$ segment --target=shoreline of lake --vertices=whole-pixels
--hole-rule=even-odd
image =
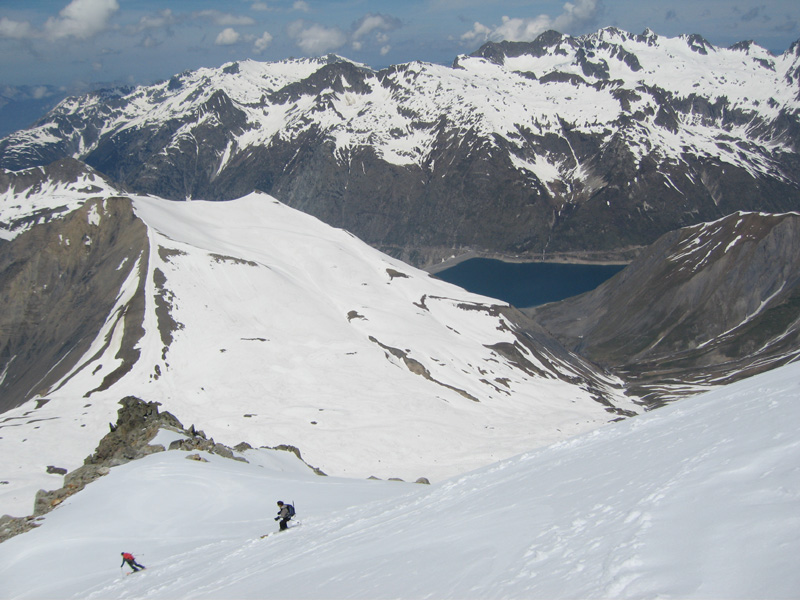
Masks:
[[[439,263],[424,268],[423,270],[432,275],[451,268],[468,260],[479,258],[489,259],[511,264],[543,263],[562,264],[570,264],[622,266],[628,266],[642,249],[638,247],[619,252],[598,252],[562,253],[546,255],[537,257],[531,256],[516,256],[470,251],[446,259]]]

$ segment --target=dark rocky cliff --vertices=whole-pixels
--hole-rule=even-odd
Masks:
[[[138,355],[133,346],[142,334],[141,324],[144,307],[144,294],[139,276],[148,259],[148,241],[145,225],[135,216],[129,198],[112,198],[92,200],[66,218],[38,225],[3,246],[0,256],[0,329],[0,374],[0,412],[5,411],[46,390],[79,366],[77,362],[89,349],[107,321],[121,329],[124,339],[119,366],[103,385],[109,385],[130,368]],[[125,282],[136,287],[125,297],[122,293]]]

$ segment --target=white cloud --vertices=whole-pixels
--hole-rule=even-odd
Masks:
[[[45,38],[53,41],[67,38],[88,39],[108,29],[110,25],[110,20],[119,9],[118,0],[73,0],[60,11],[58,17],[49,17],[41,29],[34,28],[28,21],[15,21],[5,17],[0,18],[0,38],[22,39]]]
[[[383,57],[384,56],[390,52],[391,48],[392,47],[388,45],[381,47],[380,53]]]
[[[251,5],[251,9],[255,11],[268,11],[272,10],[266,2],[256,1],[258,2],[253,2]]]
[[[215,41],[215,45],[221,46],[232,45],[237,43],[241,37],[239,33],[234,29],[229,27],[220,32]]]
[[[315,23],[310,23],[303,20],[298,20],[290,24],[287,30],[289,35],[304,52],[311,55],[320,55],[336,50],[349,43],[353,50],[360,51],[365,47],[368,38],[371,43],[388,47],[387,43],[389,39],[387,33],[401,27],[400,20],[390,16],[369,13],[353,23],[350,34],[337,27],[328,27]]]
[[[0,20],[0,38],[23,39],[33,36],[34,32],[29,22],[24,22],[14,21],[3,16]]]
[[[296,0],[293,5],[293,9],[299,11],[307,13],[311,11],[310,7],[305,0]]]
[[[175,24],[177,20],[171,9],[165,9],[155,14],[143,16],[137,25],[129,28],[129,30],[137,33],[143,31],[168,27]]]
[[[270,33],[265,31],[261,37],[257,38],[254,42],[254,52],[259,53],[263,52],[271,43],[273,39],[273,37]]]
[[[60,11],[58,17],[50,17],[44,24],[44,35],[53,40],[71,37],[79,39],[88,39],[108,28],[110,19],[119,9],[118,0],[74,0]]]
[[[545,15],[538,15],[540,16],[530,19],[510,18],[506,16],[502,17],[502,24],[498,27],[490,34],[490,38],[497,40],[520,41],[531,41],[546,30],[553,28],[553,22],[549,16]]]
[[[153,48],[158,46],[162,43],[159,40],[149,35],[146,35],[139,44],[145,48]]]
[[[564,12],[555,19],[554,24],[555,29],[560,29],[567,30],[592,23],[595,19],[599,11],[599,0],[578,0],[575,2],[568,2],[564,4]]]
[[[530,18],[512,18],[504,15],[500,26],[488,27],[478,22],[474,23],[472,30],[465,33],[461,36],[463,42],[482,42],[490,40],[497,41],[505,40],[510,41],[531,41],[546,30],[553,29],[566,33],[592,23],[595,19],[599,10],[599,0],[577,0],[573,2],[566,2],[563,6],[563,12],[555,18],[545,14]]]
[[[367,14],[355,23],[350,37],[353,50],[359,51],[364,47],[363,39],[374,34],[374,41],[378,44],[386,44],[389,38],[386,32],[393,31],[401,26],[400,20],[393,17],[377,14]]]
[[[314,23],[308,24],[301,20],[290,23],[288,30],[288,34],[303,51],[311,55],[321,55],[337,49],[347,43],[348,39],[346,34],[340,29],[335,27],[331,28]]]
[[[491,33],[491,29],[488,27],[478,22],[475,22],[471,31],[464,33],[461,37],[461,39],[468,42],[481,41],[486,41]]]
[[[376,30],[383,31],[391,31],[399,27],[399,22],[397,19],[378,14],[369,14],[364,16],[361,20],[356,23],[356,27],[352,35],[353,40],[358,40],[366,36],[370,33]]]

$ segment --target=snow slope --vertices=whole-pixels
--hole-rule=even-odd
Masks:
[[[0,544],[0,584],[4,598],[652,598],[795,598],[800,585],[796,561],[800,546],[800,454],[798,387],[800,365],[794,364],[431,486],[316,477],[272,453],[248,450],[249,465],[209,455],[210,463],[187,462],[180,451],[166,452],[118,467],[46,516],[40,528]],[[260,540],[259,535],[277,527],[270,519],[277,499],[296,502],[302,527]],[[149,569],[129,578],[119,571],[121,551],[131,551]]]
[[[0,488],[0,514],[30,515],[35,490],[61,487],[60,477],[45,473],[50,464],[71,470],[81,465],[116,418],[119,399],[129,395],[158,402],[187,426],[194,423],[217,441],[232,446],[244,440],[255,447],[290,444],[300,449],[306,461],[329,474],[344,476],[439,480],[601,425],[640,409],[623,392],[620,380],[606,376],[574,355],[526,340],[493,299],[474,295],[376,251],[346,232],[332,228],[269,197],[258,193],[230,202],[170,202],[150,197],[134,197],[134,211],[148,225],[149,256],[129,259],[142,261],[117,293],[117,304],[89,351],[47,393],[3,414],[0,423],[0,453],[9,469]],[[138,358],[126,374],[104,389],[125,360],[123,329],[132,312],[126,308],[140,289],[144,289],[143,335],[136,344]],[[99,229],[107,215],[105,200],[88,209],[86,219]]]

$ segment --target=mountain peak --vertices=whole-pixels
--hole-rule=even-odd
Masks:
[[[691,50],[700,54],[706,55],[710,52],[714,52],[716,51],[715,47],[699,34],[690,34],[686,35],[681,35],[680,39],[684,39]]]
[[[118,98],[85,97],[64,103],[34,127],[0,140],[0,167],[17,170],[71,156],[86,162],[134,191],[170,198],[232,199],[258,188],[421,266],[460,252],[474,250],[525,257],[578,250],[621,252],[651,243],[665,232],[696,222],[711,221],[733,210],[795,210],[800,196],[794,160],[797,143],[797,68],[792,59],[776,60],[751,43],[747,52],[714,48],[700,36],[659,37],[649,29],[637,37],[610,27],[591,35],[574,38],[549,30],[531,42],[491,42],[448,67],[416,62],[375,71],[337,56],[272,63],[241,61],[215,69],[199,69]],[[599,231],[589,223],[605,223]]]

